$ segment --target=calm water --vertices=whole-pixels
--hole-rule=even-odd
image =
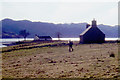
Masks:
[[[0,47],[7,47],[4,45],[1,44],[3,43],[10,43],[14,42],[23,41],[25,39],[21,38],[16,38],[12,39],[0,39]],[[60,40],[65,40],[78,41],[81,39],[77,38],[60,38]],[[106,42],[108,40],[118,40],[118,38],[105,38]],[[28,38],[25,40],[33,40],[33,38]],[[52,40],[58,40],[58,38],[52,38]]]
[[[11,38],[13,39],[0,39],[0,48],[3,47],[8,47],[5,45],[1,45],[5,43],[10,43],[14,42],[23,41],[25,39],[21,38],[13,38],[15,39]],[[33,40],[33,38],[28,38],[25,40]]]

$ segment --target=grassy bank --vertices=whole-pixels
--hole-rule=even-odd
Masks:
[[[20,46],[17,45],[19,49],[20,50],[16,50],[5,52],[2,53],[2,59],[3,63],[2,65],[3,69],[3,73],[2,77],[5,78],[117,78],[118,76],[119,69],[118,66],[118,44],[116,43],[105,43],[103,44],[81,44],[77,45],[77,44],[73,46],[74,50],[73,52],[69,52],[68,50],[68,46],[66,45],[62,45],[51,47],[52,46],[37,47],[28,49],[24,48],[25,49],[20,49]],[[42,44],[28,45],[34,47],[35,46],[48,45],[61,44],[64,42],[53,42],[51,43],[40,43]],[[14,46],[11,46],[4,49],[2,50],[10,49]],[[113,54],[116,56],[111,56],[109,55]]]
[[[12,44],[16,44],[18,45],[14,45],[6,47],[0,50],[0,51],[5,52],[9,52],[22,49],[31,49],[35,48],[48,47],[60,46],[64,46],[68,44],[67,43],[66,41],[33,41],[35,42],[29,41],[23,41],[21,42],[17,42]]]

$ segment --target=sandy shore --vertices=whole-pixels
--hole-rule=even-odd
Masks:
[[[118,44],[116,43],[106,43],[102,44],[83,44],[75,45],[73,46],[74,50],[73,52],[69,52],[68,50],[68,46],[49,47],[37,48],[31,49],[19,50],[8,52],[6,52],[2,53],[2,59],[3,63],[2,68],[3,66],[3,72],[2,77],[5,78],[93,78],[116,78],[118,75],[119,68],[118,67]],[[114,54],[116,56],[114,57],[110,57],[110,54]]]

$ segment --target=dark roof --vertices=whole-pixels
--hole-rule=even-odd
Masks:
[[[87,31],[91,29],[92,27],[91,26],[89,27],[84,31],[79,35],[84,35]]]
[[[84,35],[91,29],[95,29],[93,30],[98,31],[103,34],[105,34],[97,27],[93,27],[91,26],[89,27],[84,31],[80,34],[80,36]]]
[[[49,36],[37,36],[40,38],[52,38]]]

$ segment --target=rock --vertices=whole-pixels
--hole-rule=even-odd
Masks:
[[[72,64],[76,64],[73,62],[69,63]]]
[[[83,71],[83,68],[79,69],[75,69],[78,71]]]
[[[45,73],[45,71],[38,70],[36,73],[36,74]]]
[[[92,76],[90,76],[90,78],[95,78]]]
[[[83,68],[81,68],[80,71],[83,71]]]
[[[112,53],[108,56],[113,57],[115,57],[115,55],[116,54]]]
[[[17,61],[18,64],[20,61]]]
[[[77,64],[74,66],[79,66]]]
[[[15,64],[17,65],[13,65],[13,67],[20,66],[22,65],[19,64]]]
[[[62,63],[62,61],[59,62]]]
[[[57,62],[52,60],[47,63],[55,63]]]
[[[73,71],[70,71],[71,74]]]
[[[59,77],[66,77],[66,75],[62,75]]]
[[[68,62],[66,59],[65,62]]]
[[[31,57],[27,62],[32,62],[32,61]]]
[[[102,60],[98,59],[99,62],[104,62],[104,60]]]

